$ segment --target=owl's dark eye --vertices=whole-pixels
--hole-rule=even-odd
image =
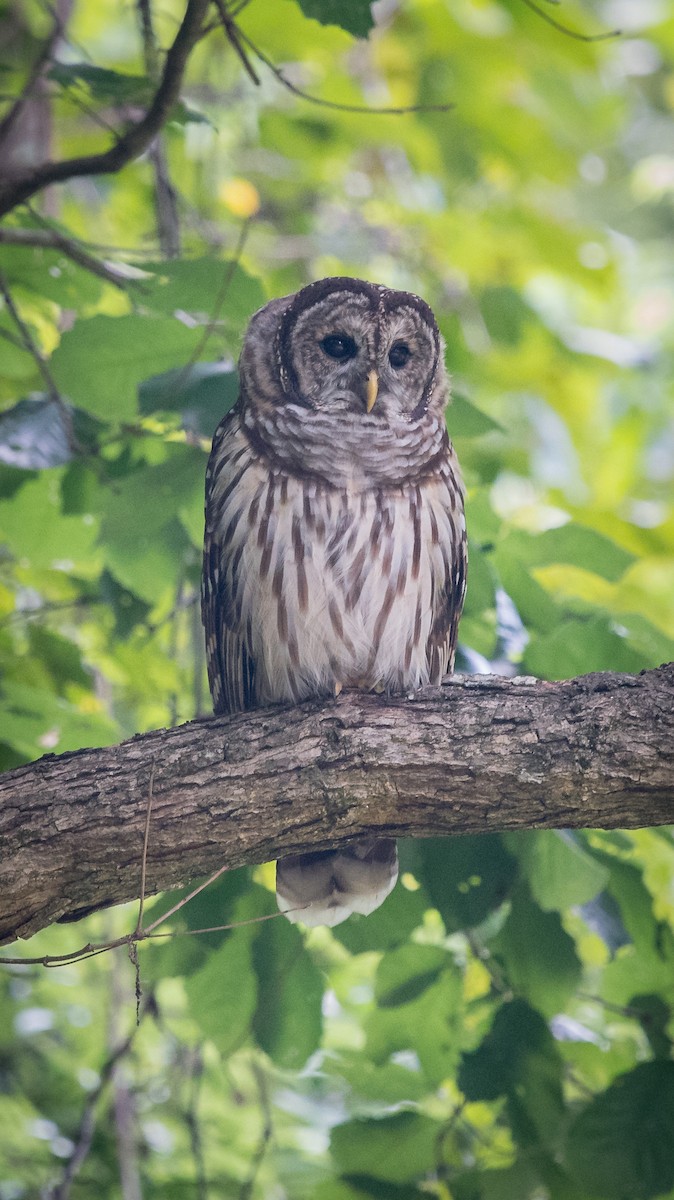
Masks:
[[[345,361],[355,357],[357,353],[357,347],[354,339],[347,335],[341,333],[326,336],[320,343],[322,350],[330,357],[339,361]]]
[[[412,356],[412,352],[407,344],[403,342],[397,342],[391,348],[389,355],[389,361],[391,366],[397,370],[405,366]]]

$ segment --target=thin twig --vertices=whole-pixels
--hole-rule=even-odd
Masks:
[[[232,13],[228,12],[223,0],[214,0],[215,6],[219,14],[224,33],[240,60],[248,76],[256,86],[260,86],[260,80],[250,62],[241,44],[239,30],[232,18]]]
[[[265,914],[221,925],[196,929],[182,929],[162,932],[145,934],[145,940],[151,940],[161,938],[169,938],[228,931],[276,919],[280,916],[284,916],[286,912],[300,912],[305,905],[283,911],[278,910]]]
[[[0,271],[0,293],[17,328],[24,347],[34,360],[45,383],[49,400],[57,406],[60,412],[69,448],[73,454],[81,453],[83,449],[75,437],[71,410],[60,394],[46,359],[33,337],[29,328],[23,319],[16,305],[4,274]]]
[[[105,151],[52,162],[48,161],[31,168],[21,175],[0,181],[0,217],[35,194],[49,184],[87,175],[114,173],[145,151],[167,120],[178,98],[190,54],[199,39],[210,0],[187,0],[185,14],[175,38],[167,54],[161,79],[150,105],[142,118],[133,124]]]
[[[166,938],[172,938],[218,932],[225,932],[283,917],[290,912],[300,912],[305,905],[283,911],[277,911],[212,927],[193,929],[182,929],[159,932],[153,932],[155,927],[183,907],[227,868],[223,868],[193,892],[178,903],[147,930],[134,931],[107,942],[99,943],[89,943],[78,950],[62,955],[47,955],[36,957],[0,957],[0,965],[18,965],[23,966],[34,965],[55,968],[74,964],[121,947],[131,947],[143,942]]]
[[[208,321],[203,330],[202,334],[189,359],[183,368],[173,389],[176,394],[184,387],[191,369],[202,355],[210,337],[216,328],[234,273],[239,264],[249,230],[249,221],[245,221],[241,228],[232,258],[228,262]]]
[[[17,336],[2,328],[0,328],[0,336],[11,344],[20,349],[25,349],[23,341]],[[0,621],[0,625],[11,618],[7,617]]]
[[[561,23],[539,7],[535,0],[523,0],[523,3],[546,22],[559,32],[575,40],[587,43],[591,43],[603,41],[615,38],[621,36],[622,30],[615,30],[593,35],[587,35],[568,27]]]
[[[115,267],[95,257],[82,247],[79,243],[52,229],[31,230],[33,229],[2,227],[0,231],[0,244],[59,250],[74,262],[95,275],[123,290],[133,281],[118,273]]]
[[[65,408],[65,404],[59,392],[46,360],[19,311],[4,274],[0,270],[0,293],[4,299],[8,311],[18,330],[23,347],[34,360],[45,384],[50,400]]]
[[[309,94],[289,80],[280,68],[276,66],[242,30],[237,27],[238,37],[261,62],[265,65],[285,88],[293,94],[315,105],[338,111],[369,115],[403,115],[415,113],[448,112],[454,108],[453,104],[412,105],[399,107],[359,105],[355,105],[329,100]]]
[[[146,937],[155,929],[173,915],[198,894],[215,881],[230,868],[226,865],[221,867],[215,872],[205,881],[197,887],[185,897],[174,905],[164,914],[147,927],[144,933]]]

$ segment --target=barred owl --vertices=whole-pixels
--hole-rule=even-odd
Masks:
[[[449,390],[440,335],[431,309],[417,296],[350,278],[326,278],[265,306],[250,321],[240,358],[240,398],[216,431],[206,477],[206,523],[202,600],[210,685],[216,714],[335,695],[345,688],[395,692],[438,681],[452,667],[465,588],[466,544],[461,478],[443,418]],[[395,840],[374,836],[337,851],[296,854],[277,863],[277,902],[290,919],[310,925],[336,925],[352,912],[369,913],[379,906],[395,884],[398,870]]]

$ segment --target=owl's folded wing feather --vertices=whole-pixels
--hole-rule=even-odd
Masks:
[[[437,548],[442,553],[442,581],[434,589],[432,605],[433,619],[426,648],[430,684],[439,684],[445,673],[452,673],[457,646],[458,626],[465,600],[467,568],[467,544],[463,500],[463,487],[457,461],[451,444],[447,443],[445,463],[443,473],[446,490],[443,505],[443,522],[433,521],[433,541],[438,536]],[[438,528],[441,524],[445,526],[443,538],[438,535]]]
[[[245,468],[241,463],[241,432],[238,412],[234,408],[221,423],[215,435],[206,475],[205,533],[201,599],[203,624],[205,631],[208,676],[215,715],[251,709],[256,704],[255,681],[255,664],[244,624],[237,617],[236,591],[237,583],[234,555],[223,518],[227,497]]]

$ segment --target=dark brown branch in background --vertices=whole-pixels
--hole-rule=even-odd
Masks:
[[[223,29],[227,38],[238,57],[250,79],[256,86],[260,86],[260,80],[241,45],[238,28],[232,18],[223,0],[214,0],[215,6],[218,12]]]
[[[303,850],[335,848],[365,834],[417,837],[544,827],[631,828],[674,821],[674,664],[635,676],[605,673],[552,683],[483,676],[459,678],[408,697],[386,699],[352,691],[334,700],[192,722],[175,729],[154,731],[113,747],[48,757],[0,776],[0,941],[27,936],[61,917],[74,918],[92,908],[131,900],[139,895],[149,782],[154,763],[153,802],[147,857],[147,894],[178,886],[212,871],[260,862]]]
[[[140,120],[130,126],[106,151],[53,162],[46,162],[23,173],[0,179],[0,217],[50,184],[85,175],[114,173],[145,151],[165,123],[178,99],[189,56],[200,36],[210,0],[187,0],[185,15],[173,43],[167,53],[159,85],[148,110]]]
[[[177,193],[170,177],[163,135],[161,130],[150,145],[148,154],[153,167],[154,177],[155,205],[158,238],[163,257],[174,258],[179,256],[181,248],[180,227],[177,198]],[[137,0],[137,5],[142,36],[146,71],[150,80],[156,83],[160,74],[160,61],[153,24],[151,0]]]

